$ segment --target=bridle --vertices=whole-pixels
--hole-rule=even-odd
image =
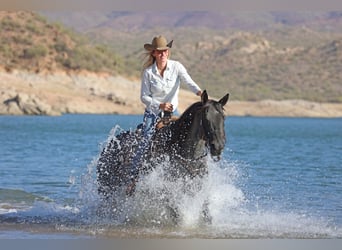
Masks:
[[[207,144],[209,144],[211,140],[211,135],[216,131],[211,129],[213,127],[209,124],[214,121],[211,121],[207,118],[206,113],[207,113],[209,108],[209,104],[205,104],[201,109],[201,121],[202,135],[202,139],[206,142],[206,146],[207,152],[210,145]],[[222,119],[224,119],[224,115],[222,110],[218,109],[216,105],[215,107],[216,111],[220,114],[218,115],[222,115]],[[219,156],[212,156],[212,159],[216,162],[217,162],[222,158]]]

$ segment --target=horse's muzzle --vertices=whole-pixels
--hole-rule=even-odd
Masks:
[[[210,152],[211,156],[218,157],[220,157],[221,153],[222,153],[223,147],[219,147],[214,144],[210,144]]]
[[[212,156],[212,159],[215,161],[213,162],[217,162],[221,160],[221,156],[220,155],[218,156]]]

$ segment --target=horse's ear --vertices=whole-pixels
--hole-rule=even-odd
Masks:
[[[219,100],[219,103],[223,106],[226,104],[229,98],[229,93],[227,94]]]
[[[207,103],[208,99],[208,95],[206,90],[205,89],[202,93],[201,98],[201,100],[203,104]]]

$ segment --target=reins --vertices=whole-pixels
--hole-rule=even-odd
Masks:
[[[205,146],[206,150],[203,155],[200,156],[195,159],[187,159],[177,154],[175,154],[175,158],[177,158],[182,164],[179,165],[184,168],[189,174],[190,176],[195,177],[197,173],[201,171],[201,168],[197,168],[191,169],[188,167],[190,164],[195,163],[206,157],[208,154],[208,150]]]
[[[195,174],[199,172],[203,169],[199,168],[191,168],[190,166],[208,156],[208,152],[209,150],[207,145],[208,137],[203,126],[204,122],[203,122],[205,110],[204,112],[203,107],[202,107],[198,110],[201,112],[200,123],[201,130],[201,134],[203,134],[199,137],[206,142],[204,148],[205,150],[202,155],[193,159],[189,159],[185,158],[179,154],[176,154],[174,155],[181,164],[180,165],[193,177],[197,175]]]

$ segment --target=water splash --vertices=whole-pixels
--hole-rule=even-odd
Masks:
[[[82,188],[81,197],[83,209],[83,214],[90,218],[87,222],[103,229],[102,233],[110,237],[118,234],[118,230],[126,235],[132,235],[142,237],[180,237],[231,238],[322,238],[341,237],[342,229],[329,224],[325,219],[313,218],[305,214],[290,212],[280,212],[275,209],[270,211],[249,203],[254,202],[247,199],[242,189],[238,184],[240,180],[239,163],[235,163],[224,160],[217,162],[209,160],[209,172],[206,178],[191,178],[180,180],[174,180],[165,177],[165,171],[171,164],[166,161],[161,163],[149,174],[140,178],[134,195],[129,197],[125,193],[125,188],[118,191],[116,196],[111,201],[103,202],[96,192],[97,188],[94,173],[96,160],[90,165]],[[205,203],[211,217],[211,223],[207,224],[203,217],[203,207]],[[174,209],[177,213],[178,223],[174,222]]]
[[[312,217],[303,212],[287,211],[280,212],[281,204],[276,204],[272,209],[260,206],[247,197],[253,197],[253,190],[245,190],[241,183],[246,177],[241,169],[245,168],[241,162],[233,162],[224,158],[219,162],[208,160],[209,172],[207,177],[181,180],[172,180],[165,175],[166,169],[172,167],[172,163],[165,161],[160,163],[151,173],[140,178],[134,195],[129,197],[125,193],[125,188],[120,189],[111,200],[103,201],[98,193],[98,184],[96,178],[96,169],[98,158],[94,158],[88,165],[83,175],[78,177],[72,172],[69,181],[73,188],[80,188],[78,195],[71,204],[60,204],[59,202],[34,199],[26,204],[24,210],[20,206],[8,207],[7,203],[0,208],[0,222],[23,224],[30,226],[43,225],[40,232],[45,232],[47,225],[60,232],[76,232],[80,234],[94,235],[98,237],[133,237],[190,238],[195,237],[204,238],[342,238],[342,228],[335,226],[324,219]],[[211,216],[211,223],[207,223],[203,217],[204,204]],[[108,140],[114,139],[116,134],[123,130],[116,125],[111,132]],[[178,219],[176,224],[173,217],[176,210]],[[77,179],[81,180],[80,185],[76,187]]]
[[[165,171],[173,165],[169,162],[165,161],[161,163],[150,173],[141,177],[137,184],[135,194],[130,197],[126,196],[125,187],[117,191],[115,196],[108,200],[103,201],[97,193],[96,170],[96,159],[88,167],[88,171],[82,178],[82,183],[80,192],[79,203],[85,212],[96,214],[96,221],[106,223],[120,225],[149,225],[153,226],[158,225],[175,225],[174,217],[176,212],[179,220],[176,224],[187,227],[196,227],[204,222],[202,221],[204,205],[208,205],[207,209],[209,211],[213,221],[226,209],[240,206],[245,200],[243,192],[234,186],[234,181],[238,175],[235,166],[230,165],[226,162],[217,163],[213,161],[209,162],[209,173],[207,177],[203,178],[187,178],[175,180],[169,178]],[[88,216],[87,217],[94,218],[94,216]]]

